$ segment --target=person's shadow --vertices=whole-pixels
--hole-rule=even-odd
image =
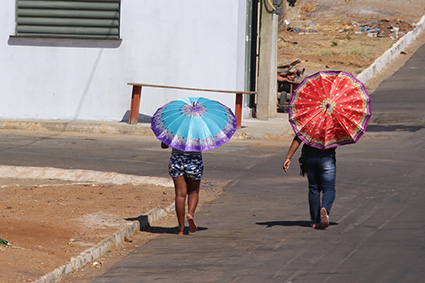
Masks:
[[[124,220],[131,221],[139,221],[140,231],[157,234],[177,234],[178,230],[178,226],[173,227],[169,227],[151,226],[148,220],[148,216],[146,215],[139,215],[141,216],[131,218],[127,218]],[[209,228],[203,227],[199,227],[199,225],[197,231],[203,231],[208,229]],[[188,227],[185,227],[185,229],[184,233],[187,234],[189,233]]]
[[[269,221],[265,222],[258,222],[255,224],[265,226],[268,228],[275,226],[284,226],[288,227],[291,226],[295,226],[306,227],[311,228],[311,222],[309,221]],[[338,223],[332,222],[331,221],[330,225],[338,225]]]

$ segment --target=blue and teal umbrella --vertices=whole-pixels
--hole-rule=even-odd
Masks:
[[[151,128],[158,139],[170,147],[187,152],[200,152],[210,150],[220,146],[229,140],[236,130],[236,118],[231,109],[219,102],[201,97],[189,97],[170,102],[159,108],[152,117],[151,124]]]

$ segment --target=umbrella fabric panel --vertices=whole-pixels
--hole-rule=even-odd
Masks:
[[[196,137],[200,139],[205,139],[218,134],[224,129],[229,122],[227,111],[221,104],[199,97],[201,98],[186,98],[167,104],[162,112],[163,124],[170,132],[183,138]]]
[[[344,144],[356,142],[365,131],[368,122],[371,114],[370,103],[370,98],[362,83],[349,73],[333,71],[331,72],[319,72],[307,78],[295,89],[290,101],[288,107],[291,124],[296,134],[306,143],[315,147],[325,149],[339,146]]]
[[[159,139],[171,147],[184,151],[195,151],[199,152],[216,148],[229,140],[236,130],[236,118],[230,109],[217,101],[212,100],[200,97],[189,97],[171,102],[158,109],[152,118],[152,129],[157,137]]]

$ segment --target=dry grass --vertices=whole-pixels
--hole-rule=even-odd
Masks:
[[[334,69],[341,70],[353,73],[358,73],[367,67],[377,58],[390,48],[395,41],[389,38],[371,38],[364,34],[355,34],[352,32],[339,32],[345,29],[345,24],[332,24],[334,25],[321,26],[317,28],[317,33],[304,34],[302,33],[293,33],[286,31],[281,31],[279,35],[278,50],[279,48],[278,59],[279,63],[293,60],[293,58],[299,58],[302,62],[300,66],[305,67],[307,73],[312,73],[320,69]]]
[[[376,53],[389,48],[393,43],[393,41],[389,39],[370,39],[370,40],[362,38],[361,39],[357,38],[347,39],[335,39],[329,42],[324,43],[323,49],[317,50],[312,50],[310,55],[327,56],[346,56],[350,57],[353,56],[357,57],[361,60],[372,60],[376,57]]]
[[[308,5],[303,5],[300,9],[302,13],[310,13],[314,11],[318,5],[319,4],[306,4]]]

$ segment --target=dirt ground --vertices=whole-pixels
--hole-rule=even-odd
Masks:
[[[0,201],[1,219],[0,217],[1,237],[11,243],[11,246],[0,246],[0,255],[0,282],[27,282],[35,280],[68,262],[73,257],[77,256],[83,251],[116,232],[126,224],[125,218],[135,218],[158,206],[166,207],[173,202],[173,189],[163,187],[122,185],[118,186],[105,184],[68,184],[59,182],[55,185],[52,179],[51,184],[37,185],[37,180],[28,180],[26,185],[8,186],[1,188],[2,196]]]
[[[4,185],[0,188],[2,195],[0,201],[1,219],[0,217],[1,237],[12,245],[0,245],[0,282],[29,282],[37,280],[44,275],[65,264],[72,258],[109,236],[119,231],[141,215],[145,215],[151,210],[158,207],[165,208],[174,202],[174,189],[170,187],[99,184],[75,184],[58,180],[51,180],[47,182],[38,180],[6,180],[10,183],[19,183],[19,185]],[[134,238],[130,237],[120,248],[110,251],[106,257],[116,256],[130,247],[135,247],[150,238],[148,233],[135,233]],[[201,199],[201,205],[221,194],[221,187],[204,179],[202,186]],[[97,260],[95,265],[85,267],[97,272],[103,268],[105,257]],[[176,219],[174,215],[169,215],[167,226],[172,230],[176,225]],[[70,282],[75,282],[79,275],[70,275]]]
[[[142,186],[99,184],[74,184],[57,180],[42,183],[38,180],[15,180],[0,187],[2,196],[0,200],[0,237],[10,242],[12,246],[0,245],[0,282],[30,282],[69,262],[70,258],[76,256],[106,236],[110,235],[127,224],[125,219],[136,218],[159,206],[167,206],[173,202],[174,196],[173,188],[152,186]],[[353,0],[332,0],[322,1],[298,0],[295,8],[289,9],[279,28],[278,55],[278,64],[285,64],[299,58],[298,68],[305,68],[305,76],[320,70],[343,70],[356,75],[366,68],[405,33],[414,28],[414,24],[425,14],[424,0],[377,0],[373,1]],[[93,263],[64,277],[61,282],[87,282],[100,275],[130,252],[156,236],[156,233],[138,232],[129,239]],[[223,185],[206,180],[201,187],[201,210],[203,205],[220,196]],[[158,226],[172,228],[176,226],[175,215],[171,214],[154,224]],[[396,34],[394,27],[400,28]],[[402,58],[398,64],[403,64]]]

